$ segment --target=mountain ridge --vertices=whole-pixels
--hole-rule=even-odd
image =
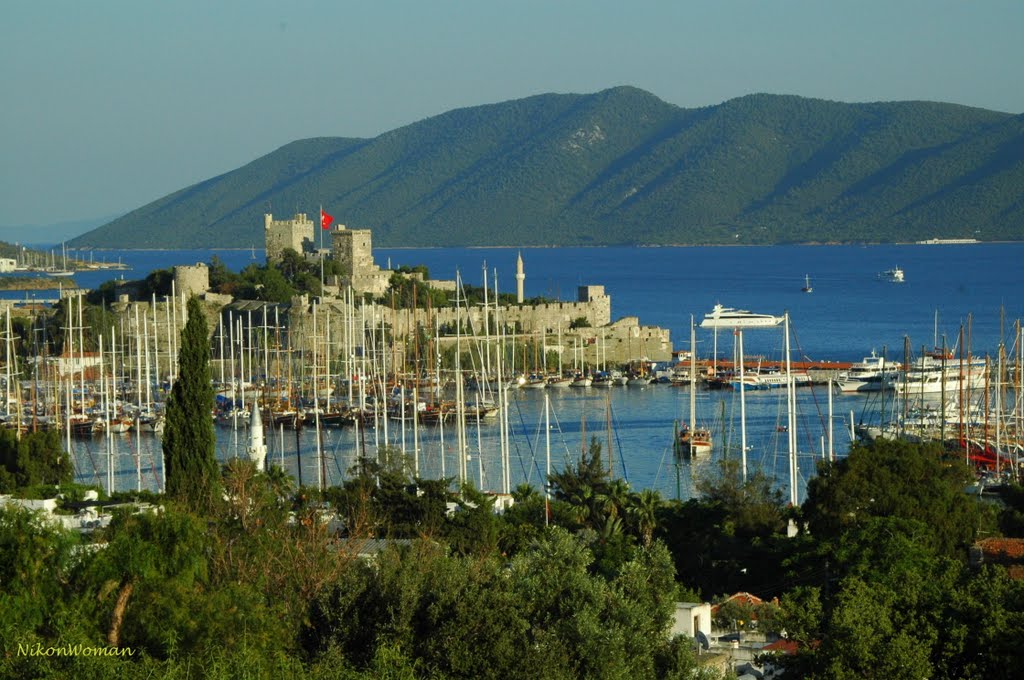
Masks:
[[[683,109],[635,87],[622,86],[591,94],[546,94],[448,111],[369,138],[318,137],[296,140],[238,168],[173,192],[71,241],[77,247],[241,247],[262,241],[262,214],[314,213],[321,204],[340,224],[372,229],[377,246],[627,245],[887,241],[966,236],[990,240],[1024,239],[1024,202],[1017,187],[1024,186],[1024,116],[937,102],[841,103],[789,95],[751,94],[707,107]]]

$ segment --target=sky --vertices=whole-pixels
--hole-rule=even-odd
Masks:
[[[294,140],[319,136],[370,137],[450,110],[551,92],[589,93],[620,85],[637,86],[672,104],[688,108],[707,106],[759,91],[849,102],[924,100],[948,102],[1012,113],[1024,113],[1024,3],[1020,0],[959,1],[941,0],[703,0],[578,0],[393,0],[361,1],[273,0],[4,0],[0,6],[0,241],[39,240],[37,226],[118,216],[182,188],[235,169]]]

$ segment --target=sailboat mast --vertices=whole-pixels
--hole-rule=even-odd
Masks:
[[[689,372],[690,394],[690,405],[689,424],[691,432],[695,432],[696,424],[696,365],[695,342],[695,333],[694,318],[692,314],[690,317],[690,368]]]
[[[798,469],[797,464],[795,414],[795,394],[793,378],[791,369],[789,321],[788,310],[784,315],[784,329],[785,337],[784,342],[786,377],[787,392],[788,442],[789,455],[790,501],[795,508],[799,503],[797,481],[797,475]]]

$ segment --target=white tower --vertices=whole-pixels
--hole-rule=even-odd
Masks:
[[[251,460],[255,462],[257,470],[261,472],[265,470],[265,461],[267,452],[267,448],[264,439],[263,427],[258,406],[254,402],[253,406],[250,424],[250,442],[247,452]]]
[[[517,256],[517,266],[515,278],[516,278],[517,294],[517,304],[523,304],[524,300],[524,287],[525,275],[523,261],[520,252]]]

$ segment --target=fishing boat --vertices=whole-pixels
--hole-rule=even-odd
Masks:
[[[813,287],[812,287],[809,279],[809,275],[805,275],[805,285],[801,289],[803,293],[809,293],[813,292]]]

